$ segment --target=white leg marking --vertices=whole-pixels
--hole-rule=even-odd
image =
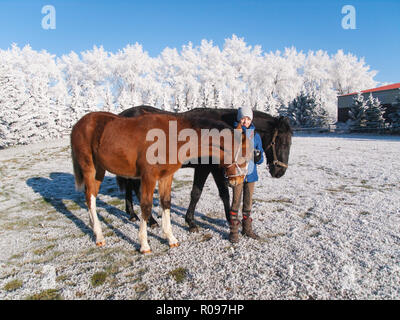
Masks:
[[[93,196],[95,195],[91,195],[90,199],[89,210],[90,223],[94,232],[96,239],[96,244],[104,245],[105,243],[101,228],[100,222],[99,222],[96,210],[96,197]]]
[[[170,209],[164,209],[162,215],[162,229],[165,237],[168,239],[170,247],[171,246],[176,246],[178,243],[177,239],[174,236],[172,232],[172,230],[170,218]]]
[[[142,253],[147,253],[151,252],[150,245],[149,247],[147,236],[147,222],[141,216],[140,222],[139,233],[138,238],[139,236],[139,241],[141,246],[140,251]]]

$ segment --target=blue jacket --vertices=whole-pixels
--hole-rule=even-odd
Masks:
[[[260,150],[261,152],[261,159],[256,163],[254,163],[253,158],[250,161],[248,167],[248,173],[244,181],[247,182],[254,182],[258,181],[257,166],[255,166],[261,164],[264,160],[264,151],[263,151],[261,138],[259,134],[255,132],[255,127],[252,122],[249,128],[242,126],[242,130],[245,132],[246,136],[250,139],[253,144],[254,149]],[[238,124],[235,120],[234,125],[235,129],[236,128]]]

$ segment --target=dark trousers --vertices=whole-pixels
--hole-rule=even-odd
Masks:
[[[252,201],[255,184],[255,182],[245,182],[239,185],[238,185],[233,188],[233,198],[232,202],[231,211],[235,212],[236,213],[239,211],[242,198],[243,198],[243,206],[242,211],[243,215],[250,215],[251,210],[252,206]]]

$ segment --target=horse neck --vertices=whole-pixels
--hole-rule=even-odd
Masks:
[[[256,128],[256,131],[259,131],[261,139],[266,145],[270,143],[274,133],[275,129],[272,120],[261,118],[262,119],[258,119],[257,123],[255,124]]]
[[[195,143],[196,151],[197,151],[196,158],[206,157],[210,157],[218,159],[220,164],[224,163],[225,159],[230,157],[230,160],[233,161],[233,154],[232,150],[234,149],[234,138],[233,136],[231,144],[227,144],[220,136],[217,142],[210,138],[206,139],[205,134],[201,128],[194,128],[189,125],[184,129],[192,129],[196,132],[195,139],[190,142]],[[185,157],[185,161],[196,157]],[[219,144],[215,145],[215,143],[216,142]]]

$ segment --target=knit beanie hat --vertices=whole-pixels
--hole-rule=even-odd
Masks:
[[[242,118],[247,116],[248,117],[249,117],[251,121],[253,118],[253,112],[251,108],[252,107],[247,106],[243,106],[238,109],[237,117],[237,121],[240,121]]]

